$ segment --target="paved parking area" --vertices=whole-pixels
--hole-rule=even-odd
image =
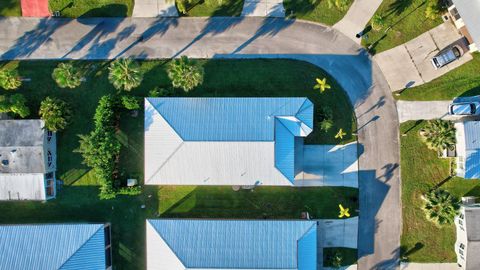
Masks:
[[[408,42],[374,56],[374,58],[381,69],[390,86],[391,90],[395,91],[414,86],[417,86],[430,81],[467,62],[472,59],[471,54],[467,53],[468,50],[464,40],[455,27],[451,23],[447,22],[438,26]],[[439,69],[435,69],[431,63],[431,58],[443,49],[454,44],[461,46],[466,53],[459,59]]]
[[[344,145],[304,145],[304,170],[298,177],[303,178],[303,180],[295,180],[295,186],[344,186],[358,188],[358,159],[357,142]]]
[[[133,11],[132,17],[178,17],[178,12],[175,5],[175,0],[135,0],[135,3]]]
[[[283,6],[283,0],[245,0],[243,8],[241,15],[244,16],[251,16],[272,17],[285,17],[285,10]]]

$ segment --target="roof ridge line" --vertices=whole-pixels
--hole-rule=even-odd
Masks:
[[[66,261],[64,261],[58,269],[61,269],[66,263],[70,261],[73,256],[74,255],[90,241],[95,234],[97,234],[100,229],[104,229],[104,225],[105,227],[104,223],[103,226],[102,226],[93,233],[83,244],[72,253]],[[101,225],[100,223],[99,225]]]

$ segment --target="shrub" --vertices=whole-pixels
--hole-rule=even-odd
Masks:
[[[82,79],[80,71],[71,64],[69,63],[61,63],[53,70],[52,77],[60,88],[73,88],[77,87],[82,83],[81,79]]]
[[[377,14],[372,17],[370,24],[373,30],[377,31],[381,30],[384,26],[385,25],[385,21],[383,17],[379,14]]]
[[[30,110],[26,104],[27,101],[25,97],[21,94],[13,94],[15,95],[7,96],[0,96],[0,112],[4,113],[8,113],[10,112],[18,115],[22,118],[26,117],[30,114]]]
[[[143,79],[143,75],[141,71],[140,67],[138,63],[130,59],[120,59],[112,62],[109,67],[109,80],[117,90],[122,90],[129,91],[136,87],[140,85]]]
[[[422,208],[425,213],[427,219],[433,222],[438,226],[442,226],[446,224],[452,224],[456,215],[457,215],[460,207],[460,202],[457,198],[446,191],[441,189],[437,189],[427,193],[422,198],[424,201]]]
[[[155,87],[155,88],[149,91],[149,97],[163,97],[174,96],[174,89],[172,88],[161,88]]]
[[[425,12],[425,17],[428,19],[435,20],[440,15],[441,9],[439,5],[438,0],[428,0]]]
[[[0,87],[5,89],[6,90],[14,90],[20,87],[22,83],[22,82],[17,70],[9,69],[5,69],[0,71]]]
[[[331,8],[335,7],[339,10],[341,11],[345,11],[348,10],[350,2],[350,0],[328,0],[328,7]]]
[[[59,130],[64,130],[69,123],[71,118],[72,113],[70,108],[68,104],[64,101],[57,98],[48,97],[42,101],[40,106],[39,115],[41,119],[45,121],[45,128],[51,131],[56,132],[61,131]]]
[[[170,64],[167,71],[169,77],[172,81],[172,85],[177,88],[181,88],[187,92],[191,90],[197,86],[203,84],[204,71],[203,67],[197,61],[188,59],[186,56],[182,56],[182,57],[178,59],[174,59]]]
[[[138,98],[134,96],[125,95],[121,97],[121,101],[124,108],[128,110],[136,110],[140,109],[139,99]]]
[[[453,123],[449,121],[439,120],[429,120],[424,129],[420,130],[420,134],[423,139],[429,148],[433,150],[441,151],[445,149],[450,148],[454,146],[456,142],[455,133],[455,129]]]

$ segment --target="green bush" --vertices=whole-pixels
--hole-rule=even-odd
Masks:
[[[372,18],[370,24],[373,30],[377,31],[381,30],[384,26],[385,25],[385,21],[384,17],[379,14],[375,14]]]
[[[456,215],[457,215],[460,208],[460,202],[457,198],[446,191],[441,189],[437,189],[427,193],[422,197],[424,201],[422,208],[425,212],[426,218],[434,223],[438,226],[442,226],[448,224],[452,224]]]
[[[64,101],[57,98],[47,97],[41,103],[39,113],[40,118],[45,121],[45,128],[51,131],[56,132],[64,130],[69,123],[71,118],[72,113],[70,108],[68,104]]]
[[[0,87],[6,90],[14,90],[20,87],[22,83],[22,82],[17,70],[9,69],[3,69],[5,70],[0,70]]]
[[[124,95],[125,96],[121,96],[121,101],[124,108],[128,110],[136,110],[140,109],[140,103],[138,98],[134,96]]]
[[[172,81],[172,85],[177,88],[181,88],[187,92],[191,90],[197,86],[203,84],[204,71],[203,67],[197,62],[199,61],[191,60],[185,56],[180,57],[182,58],[172,60],[168,68],[167,72],[169,77]]]
[[[26,117],[30,114],[30,110],[26,104],[27,101],[25,97],[21,94],[13,94],[15,95],[7,96],[0,96],[0,112],[5,113],[11,113],[9,112],[16,114],[22,118]]]
[[[69,63],[61,63],[53,70],[52,77],[60,88],[74,88],[80,86],[82,77],[80,71],[71,64]]]

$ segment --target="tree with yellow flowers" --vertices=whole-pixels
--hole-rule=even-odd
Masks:
[[[344,129],[340,128],[336,135],[335,134],[335,139],[339,139],[337,138],[343,139],[344,136],[348,134],[342,130]]]
[[[349,208],[345,208],[341,205],[343,204],[339,204],[339,208],[340,210],[339,214],[339,218],[348,217],[346,218],[350,217]]]
[[[322,94],[326,89],[330,89],[332,87],[328,84],[327,83],[326,78],[321,79],[317,78],[316,79],[317,84],[312,88],[315,89],[319,89]]]

